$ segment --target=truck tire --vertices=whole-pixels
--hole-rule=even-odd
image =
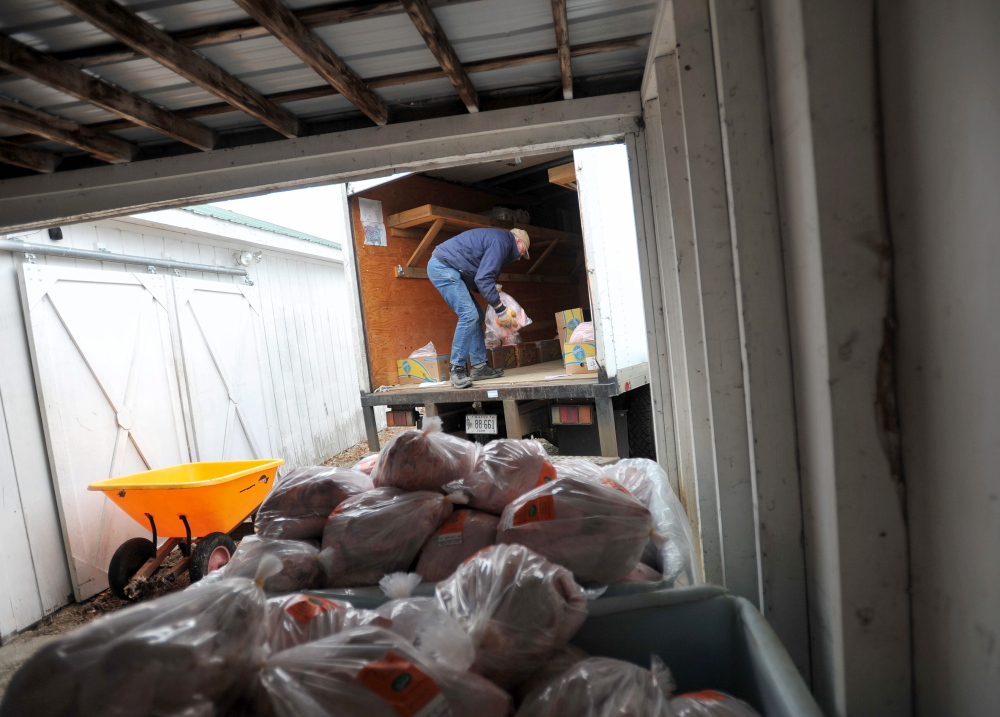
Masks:
[[[645,458],[656,460],[655,442],[653,431],[653,422],[650,387],[646,385],[629,392],[628,411],[627,417],[629,450],[631,458]]]

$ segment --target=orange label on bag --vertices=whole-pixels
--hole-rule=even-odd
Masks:
[[[726,699],[726,695],[712,690],[703,690],[701,691],[679,695],[679,697],[699,700],[704,701],[723,701]]]
[[[555,467],[549,461],[544,461],[538,480],[535,486],[536,488],[548,483],[556,479],[557,475]]]
[[[512,524],[514,527],[526,524],[551,520],[555,519],[554,497],[550,495],[545,495],[528,501],[513,514]]]
[[[632,496],[632,494],[624,487],[615,481],[611,479],[607,478],[600,478],[599,481],[604,485],[624,493],[627,495]]]
[[[299,595],[284,607],[284,611],[298,622],[307,624],[318,615],[341,607],[336,603],[324,598],[303,595]]]
[[[454,512],[444,524],[439,531],[438,542],[439,546],[458,545],[462,543],[462,535],[464,524],[468,514],[467,510],[462,510]]]
[[[389,651],[382,660],[371,662],[359,671],[356,679],[390,706],[399,717],[447,717],[451,712],[438,686],[431,678],[412,663],[395,653]]]

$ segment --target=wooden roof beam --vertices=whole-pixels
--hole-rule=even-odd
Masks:
[[[111,0],[54,0],[58,4],[143,54],[248,114],[287,137],[296,137],[299,132],[299,123],[295,116],[267,99],[263,95],[148,22],[129,9]]]
[[[330,49],[326,43],[304,25],[281,0],[234,0],[239,6],[272,34],[305,63],[378,125],[385,125],[388,120],[388,108],[384,101]]]
[[[139,150],[135,145],[115,137],[78,124],[72,121],[37,110],[24,105],[0,99],[0,123],[27,131],[42,137],[84,150],[96,158],[113,163],[132,161]]]
[[[133,123],[156,131],[202,150],[213,149],[217,136],[209,129],[90,75],[7,37],[0,35],[0,67],[48,86],[83,101],[96,105]]]
[[[573,98],[573,86],[568,22],[567,15],[566,0],[551,0],[553,16],[562,83],[563,97],[567,101]]]
[[[63,158],[57,155],[17,145],[4,140],[0,140],[0,162],[13,165],[43,173],[52,173]]]
[[[435,16],[427,0],[400,0],[411,20],[440,66],[454,87],[469,112],[479,112],[478,94],[467,73]]]

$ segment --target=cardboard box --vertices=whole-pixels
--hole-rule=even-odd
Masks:
[[[597,373],[596,342],[585,342],[583,343],[566,343],[563,347],[563,357],[566,373],[570,374]]]
[[[582,308],[576,308],[555,313],[558,333],[558,339],[562,345],[569,342],[574,329],[583,321],[583,312]]]
[[[449,380],[450,373],[449,355],[442,355],[433,357],[397,359],[397,376],[400,384],[416,384]]]
[[[534,343],[517,345],[510,348],[515,348],[516,355],[517,367],[523,367],[533,365],[538,363],[538,356],[537,349]]]
[[[562,349],[561,342],[557,339],[547,340],[534,342],[539,363],[561,360],[562,356]]]
[[[504,369],[517,368],[517,356],[514,346],[502,346],[494,349],[487,349],[487,361],[489,365],[494,368]]]

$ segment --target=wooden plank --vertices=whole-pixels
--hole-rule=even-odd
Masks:
[[[561,240],[557,239],[552,241],[529,269],[527,273],[530,274],[534,274],[543,262],[556,247]]]
[[[406,263],[406,267],[413,267],[425,252],[445,224],[445,219],[436,219],[423,237],[419,245]]]
[[[234,0],[238,5],[272,34],[305,63],[378,125],[385,125],[388,120],[388,108],[383,100],[330,49],[328,45],[304,25],[292,11],[279,0]]]
[[[460,60],[426,0],[400,0],[412,22],[445,73],[469,112],[479,112],[478,94]]]
[[[299,132],[299,121],[290,113],[268,100],[262,95],[221,68],[172,38],[166,33],[138,16],[135,12],[111,0],[54,0],[60,5],[143,54],[250,115],[287,137],[296,137]]]
[[[213,149],[217,137],[213,131],[108,83],[100,80],[79,70],[0,34],[0,67],[46,85],[78,99],[95,105],[126,119],[131,123],[154,130],[202,150]],[[91,129],[109,129],[98,126]]]
[[[115,137],[78,124],[72,121],[34,109],[22,104],[0,99],[0,123],[27,131],[46,138],[84,150],[96,158],[111,162],[125,162],[133,160],[139,149],[135,145]]]
[[[385,224],[391,228],[409,228],[444,218],[447,225],[465,229],[469,228],[492,227],[505,229],[518,228],[524,229],[532,239],[569,239],[582,240],[580,235],[529,225],[506,221],[474,213],[429,204],[388,216]]]
[[[556,61],[558,57],[555,51],[545,50],[490,59],[466,64],[465,71],[472,73]],[[625,49],[645,46],[649,39],[649,35],[637,35],[618,39],[584,44],[571,48],[572,57],[579,57]],[[390,87],[445,77],[445,72],[438,67],[392,74],[368,79],[368,85],[372,88]],[[281,104],[335,95],[339,92],[329,84],[287,91],[265,95],[270,101]],[[231,105],[223,102],[187,108],[176,112],[177,116],[189,119],[224,114],[236,111]],[[128,120],[112,120],[93,124],[87,126],[100,131],[113,131],[132,127],[136,124]],[[17,135],[6,139],[21,144],[39,141],[34,135]]]
[[[43,173],[52,173],[63,158],[54,154],[17,145],[0,139],[0,162],[10,164]]]
[[[503,401],[504,416],[506,431],[506,437],[512,439],[520,439],[524,434],[524,430],[518,405],[516,400],[508,399]]]
[[[596,398],[596,402],[598,426],[601,455],[605,457],[618,457],[618,452],[615,417],[611,398]]]
[[[564,284],[575,283],[570,276],[560,276],[529,274],[501,273],[498,277],[499,282],[507,283]],[[427,270],[423,268],[396,266],[396,277],[406,279],[427,279]]]
[[[552,9],[562,83],[563,99],[568,100],[573,99],[573,86],[568,22],[567,15],[566,0],[551,0]]]
[[[548,169],[548,182],[577,191],[577,182],[575,164],[573,161],[566,164]]]

